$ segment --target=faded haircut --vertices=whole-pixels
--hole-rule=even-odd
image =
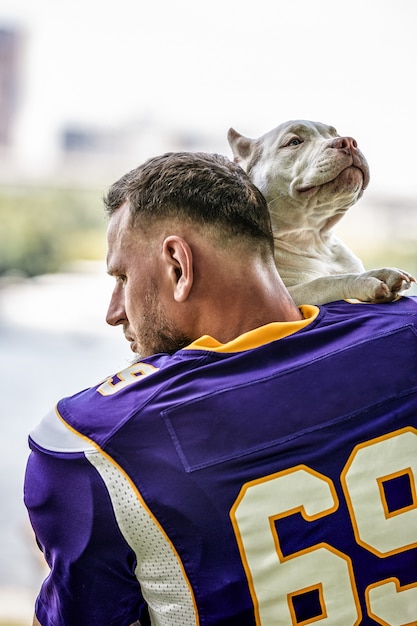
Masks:
[[[250,180],[242,168],[225,157],[217,154],[180,152],[170,152],[150,159],[123,176],[111,186],[103,201],[107,215],[110,216],[128,200],[133,227],[138,219],[143,228],[160,220],[173,217],[188,220],[200,225],[214,227],[224,242],[234,238],[243,238],[250,244],[269,252],[273,252],[273,238],[270,218],[266,201],[263,195]]]

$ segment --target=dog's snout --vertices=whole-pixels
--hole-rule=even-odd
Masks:
[[[351,152],[358,152],[358,147],[357,143],[355,139],[351,137],[337,137],[332,141],[331,147],[336,149],[343,150]]]

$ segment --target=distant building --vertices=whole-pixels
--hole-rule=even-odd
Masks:
[[[172,129],[152,118],[143,118],[107,127],[99,127],[74,123],[65,125],[61,130],[59,138],[59,149],[62,161],[56,161],[60,170],[55,175],[55,180],[60,179],[79,183],[83,181],[90,184],[103,184],[138,165],[149,157],[169,151],[187,150],[194,151],[198,150],[219,152],[220,139],[205,133],[193,133],[180,128]]]
[[[8,148],[12,140],[12,131],[17,111],[21,71],[22,41],[21,33],[17,30],[0,26],[0,149]]]

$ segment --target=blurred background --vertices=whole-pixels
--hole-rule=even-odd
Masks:
[[[36,591],[46,573],[33,538],[21,497],[29,431],[59,398],[91,385],[128,363],[130,351],[117,330],[106,328],[104,317],[112,283],[105,273],[105,226],[101,198],[112,181],[150,156],[169,150],[215,151],[231,156],[226,136],[229,127],[255,138],[288,119],[313,119],[335,126],[340,134],[354,136],[371,166],[371,182],[364,196],[338,226],[338,234],[364,261],[366,268],[395,264],[417,275],[417,197],[416,154],[417,138],[415,76],[417,41],[415,34],[417,6],[414,0],[349,0],[275,0],[211,0],[208,4],[192,0],[118,0],[117,4],[93,0],[0,0],[0,382],[1,386],[0,495],[0,626],[30,623]]]

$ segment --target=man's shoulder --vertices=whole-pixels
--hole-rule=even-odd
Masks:
[[[320,312],[316,319],[303,330],[289,338],[287,350],[289,363],[299,362],[303,363],[335,354],[361,346],[364,351],[359,358],[367,359],[377,347],[387,354],[391,339],[396,346],[401,346],[408,358],[415,358],[417,347],[417,297],[404,297],[394,302],[379,304],[343,301],[336,301],[319,306]],[[286,345],[282,344],[280,348],[280,355],[284,352]]]
[[[173,355],[156,355],[129,365],[91,387],[59,400],[56,406],[31,433],[31,438],[42,447],[64,452],[84,451],[102,445],[127,421],[141,410],[160,390],[173,383],[178,375],[185,370],[192,369],[190,362],[195,358],[194,354],[185,352]]]
[[[30,432],[29,439],[31,446],[46,452],[57,454],[66,454],[83,453],[94,449],[92,442],[81,436],[78,432],[73,429],[61,418],[57,409],[51,409],[34,429]]]
[[[320,306],[321,310],[335,315],[346,316],[384,317],[413,316],[417,315],[417,296],[402,296],[391,302],[378,303],[364,302],[353,300],[340,300],[328,303]]]
[[[159,359],[150,359],[154,362],[140,362],[129,365],[95,385],[70,396],[65,397],[59,400],[55,408],[48,412],[38,425],[31,431],[30,438],[31,444],[46,451],[57,453],[68,453],[83,452],[94,449],[94,445],[97,439],[105,439],[107,435],[116,428],[121,416],[129,415],[134,409],[134,404],[138,404],[141,394],[136,393],[134,398],[128,392],[131,387],[139,387],[147,377],[159,370]]]

